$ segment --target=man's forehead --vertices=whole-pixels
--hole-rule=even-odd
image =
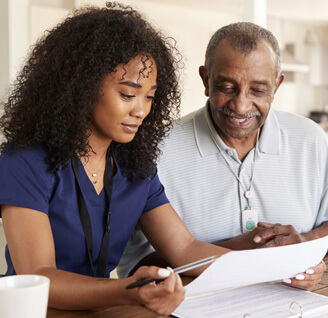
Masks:
[[[239,81],[245,79],[243,76],[238,76],[238,77],[226,75],[217,74],[214,78],[213,81],[214,85],[218,85],[223,82],[229,82],[233,84],[238,84]],[[267,78],[258,77],[257,74],[254,74],[254,77],[247,76],[247,83],[251,85],[262,86],[268,86],[273,83],[271,83]]]
[[[247,54],[241,51],[232,48],[227,40],[221,40],[218,44],[214,52],[213,60],[212,65],[210,72],[226,71],[230,69],[233,72],[239,73],[240,72],[262,72],[276,73],[276,55],[272,48],[270,44],[263,40],[258,44],[257,48]]]
[[[255,52],[261,52],[261,54],[265,54],[269,55],[275,59],[276,59],[276,54],[272,46],[267,40],[263,39],[259,40],[256,44],[256,46],[253,46],[251,50],[247,47],[243,48],[241,45],[238,49],[230,43],[229,39],[223,38],[225,39],[220,40],[216,46],[214,50],[214,54],[218,56],[221,55],[225,55],[233,53],[242,55],[246,57],[251,54]]]

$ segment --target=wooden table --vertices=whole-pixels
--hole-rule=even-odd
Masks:
[[[47,318],[73,318],[77,317],[86,318],[94,317],[99,318],[148,318],[163,317],[165,316],[158,315],[142,306],[118,306],[114,307],[110,307],[101,309],[86,311],[66,311],[62,310],[48,309]],[[328,269],[327,269],[323,276],[321,281],[318,285],[317,289],[313,292],[323,295],[328,296]],[[182,279],[185,284],[191,281],[191,279],[186,277]],[[328,255],[324,259],[327,266],[328,267]]]

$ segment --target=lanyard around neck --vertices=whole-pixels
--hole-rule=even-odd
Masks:
[[[244,196],[246,197],[248,206],[248,210],[251,210],[251,204],[250,199],[252,195],[251,189],[252,187],[254,174],[254,170],[256,158],[258,151],[258,147],[259,135],[260,129],[258,129],[257,133],[256,144],[255,146],[253,160],[251,168],[251,172],[250,185],[248,189],[246,187],[242,181],[235,172],[233,167],[229,161],[225,156],[221,148],[214,137],[210,129],[210,127],[208,127],[211,133],[211,136],[213,141],[220,152],[220,153],[225,161],[229,167],[231,171],[240,184],[244,191]]]
[[[97,262],[97,270],[96,275],[94,271],[93,260],[93,247],[92,230],[90,217],[85,200],[83,196],[80,184],[79,177],[79,166],[77,157],[72,160],[72,166],[75,178],[79,211],[80,218],[85,237],[88,257],[91,267],[92,272],[92,276],[99,277],[104,277],[106,271],[108,259],[109,251],[110,227],[110,216],[111,214],[110,207],[112,191],[113,175],[112,171],[111,154],[110,148],[108,148],[106,156],[106,163],[104,175],[104,188],[106,201],[105,224],[104,233],[101,245],[101,247]]]

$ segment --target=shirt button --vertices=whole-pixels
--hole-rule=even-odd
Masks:
[[[229,150],[227,151],[228,155],[232,157],[233,155],[233,151],[231,150]]]

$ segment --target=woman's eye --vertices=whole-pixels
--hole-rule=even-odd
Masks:
[[[155,97],[153,96],[147,96],[146,98],[152,101],[153,101]]]
[[[130,99],[136,96],[133,95],[130,95],[122,93],[120,93],[120,96],[126,99]]]

